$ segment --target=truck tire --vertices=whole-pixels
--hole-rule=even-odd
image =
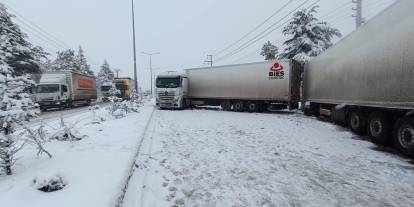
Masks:
[[[222,109],[222,110],[227,111],[231,111],[231,109],[232,105],[230,101],[226,100],[227,101],[222,101],[220,105]]]
[[[254,113],[259,111],[259,103],[257,102],[248,102],[247,104],[247,108],[250,113]]]
[[[385,113],[379,112],[374,112],[372,113],[371,113],[368,119],[368,125],[367,129],[372,141],[373,142],[377,144],[386,145],[391,143],[392,141],[391,137],[392,133],[392,125],[390,121],[389,117],[387,117]]]
[[[234,111],[239,112],[243,112],[244,110],[244,102],[242,101],[237,101],[233,104],[234,110]]]
[[[352,132],[353,131],[355,133],[360,135],[365,133],[366,131],[366,119],[364,115],[360,112],[358,111],[350,111],[348,118],[348,124]]]
[[[412,118],[407,117],[403,117],[398,120],[395,125],[393,133],[393,140],[395,147],[399,150],[404,154],[414,158],[414,122]]]

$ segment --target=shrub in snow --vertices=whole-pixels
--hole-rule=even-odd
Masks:
[[[98,105],[93,106],[89,107],[89,109],[92,113],[92,122],[90,123],[95,124],[99,124],[107,119],[104,118],[104,116],[102,116],[101,109]]]
[[[59,173],[55,173],[51,174],[45,174],[37,175],[33,180],[33,184],[35,185],[36,189],[45,192],[52,192],[60,190],[64,188],[67,184],[67,183]]]
[[[77,141],[81,140],[86,137],[88,136],[84,135],[83,135],[77,130],[75,128],[78,123],[79,122],[77,122],[70,124],[66,123],[63,118],[63,116],[61,116],[60,119],[60,127],[51,137],[51,139],[53,139],[61,141]]]
[[[120,109],[118,109],[112,113],[113,117],[115,117],[117,119],[122,118],[126,116],[126,112],[122,109],[118,108]]]
[[[35,146],[37,150],[37,156],[38,158],[41,154],[45,154],[50,158],[52,158],[52,155],[44,148],[44,144],[49,140],[47,136],[48,136],[47,132],[43,123],[42,121],[41,124],[37,129],[32,129],[26,126],[24,126],[24,130],[21,135],[25,136],[25,142],[27,143]]]

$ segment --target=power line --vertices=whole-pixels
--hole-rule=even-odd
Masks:
[[[45,43],[50,46],[54,47],[55,49],[62,50],[63,47],[59,45],[58,45],[55,43],[49,41],[48,39],[41,35],[37,33],[30,29],[29,28],[27,25],[23,24],[22,24],[18,26],[21,26],[19,27],[26,31],[26,33],[31,33],[31,35],[35,37],[39,40]]]
[[[15,15],[21,19],[21,22],[26,21],[28,25],[29,24],[33,26],[29,26],[40,33],[42,33],[49,39],[67,48],[71,48],[69,45],[64,42],[42,28],[29,19],[20,14],[20,13],[11,7],[10,5],[3,3],[6,7],[14,13],[15,13]]]
[[[351,6],[352,3],[351,2],[347,2],[347,3],[341,5],[333,9],[332,11],[325,14],[320,18],[321,20],[325,19],[329,17],[334,17],[335,20],[334,20],[330,22],[335,22],[338,18],[339,17],[340,21],[337,22],[342,22],[344,19],[341,18],[348,16],[350,14],[346,12],[344,16],[343,13],[339,15],[337,14],[338,10],[345,11],[347,11],[343,9],[348,9],[346,10],[350,9],[345,7],[350,6]],[[259,54],[259,53],[261,50],[261,48],[257,49],[255,49],[255,50],[240,58],[235,60],[236,61],[232,61],[232,63],[236,63],[247,58],[251,57],[252,55]],[[283,41],[284,38],[283,37],[278,39],[273,43],[276,45],[280,45]],[[316,2],[312,4],[316,4],[318,2]],[[309,9],[312,5],[311,6],[307,8]]]
[[[249,47],[258,41],[262,39],[272,33],[276,30],[279,29],[280,26],[282,26],[290,21],[290,19],[279,25],[276,24],[278,24],[285,19],[295,12],[311,0],[306,0],[293,10],[273,24],[257,35],[253,38],[248,41],[236,49],[229,53],[216,60],[216,62],[218,62],[228,58],[232,56]],[[273,29],[272,28],[277,25],[277,27]],[[317,1],[312,4],[319,2]]]
[[[244,35],[239,39],[228,46],[221,50],[215,54],[213,55],[216,56],[220,54],[234,46],[243,40],[258,29],[266,23],[271,19],[278,14],[290,4],[295,0],[290,0],[280,8],[270,16],[267,18],[262,22],[255,27]]]

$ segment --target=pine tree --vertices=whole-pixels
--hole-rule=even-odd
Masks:
[[[106,59],[104,62],[98,74],[97,81],[99,86],[106,85],[112,85],[112,83],[115,77],[114,73],[110,68],[110,66]]]
[[[66,50],[57,52],[57,56],[52,65],[52,70],[57,71],[77,71],[77,68],[75,54],[74,50],[70,49]]]
[[[21,31],[19,26],[12,21],[13,15],[9,14],[6,7],[0,2],[0,49],[2,52],[3,57],[3,61],[7,63],[12,69],[13,75],[20,75],[28,73],[39,73],[40,71],[36,59],[36,51],[33,47],[27,40],[27,35]]]
[[[261,55],[265,57],[265,60],[272,60],[276,59],[276,56],[278,52],[278,47],[274,45],[269,41],[263,45],[262,50],[260,54]]]
[[[12,20],[13,16],[8,13],[6,7],[0,3],[0,170],[3,170],[8,175],[12,174],[12,167],[15,161],[14,155],[23,147],[17,144],[16,137],[13,133],[17,125],[22,124],[27,121],[32,117],[36,115],[33,109],[33,104],[28,93],[35,84],[31,79],[30,74],[40,73],[39,63],[43,58],[47,58],[47,53],[40,47],[34,47],[26,40],[27,35],[21,32],[20,28]]]
[[[76,65],[77,71],[78,71],[83,74],[91,76],[95,76],[94,72],[92,70],[91,72],[90,66],[87,62],[87,60],[84,54],[84,51],[80,45],[77,53],[75,61],[76,61]]]
[[[294,59],[300,62],[305,62],[309,61],[311,57],[315,57],[324,51],[328,48],[333,45],[332,41],[334,37],[341,37],[339,30],[331,27],[324,21],[320,21],[314,16],[317,12],[317,5],[311,9],[304,9],[295,13],[293,18],[291,22],[283,29],[283,34],[291,38],[284,42],[285,48],[283,53],[279,55],[279,58],[284,59]]]
[[[16,146],[16,138],[13,134],[16,125],[26,121],[31,117],[36,115],[32,109],[33,104],[27,91],[32,88],[35,84],[29,77],[29,75],[15,76],[11,67],[0,58],[0,131],[0,167],[6,172],[7,176],[12,174],[12,167],[14,163],[14,154],[21,148]]]

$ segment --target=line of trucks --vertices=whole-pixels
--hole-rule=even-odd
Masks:
[[[42,111],[53,108],[69,108],[76,106],[84,105],[86,106],[97,100],[97,86],[95,77],[90,76],[72,71],[60,71],[56,72],[49,72],[42,74],[40,80],[35,89],[33,99],[39,106]],[[109,91],[113,85],[120,91],[119,98],[128,99],[132,91],[133,82],[131,78],[115,78],[114,81],[106,85],[100,86],[102,100],[105,101],[110,96]]]
[[[254,112],[301,108],[306,115],[330,117],[336,123],[348,126],[352,131],[358,134],[368,134],[373,142],[382,145],[393,144],[398,150],[407,155],[414,156],[414,14],[412,10],[414,6],[414,0],[400,0],[375,18],[308,63],[304,64],[285,60],[204,68],[187,69],[184,73],[170,72],[156,76],[156,103],[160,109],[182,108],[205,105],[212,106],[219,106],[226,111],[245,111]]]

